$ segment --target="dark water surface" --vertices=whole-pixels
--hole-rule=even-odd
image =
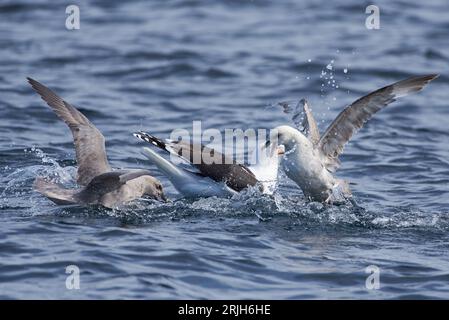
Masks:
[[[0,1],[0,298],[292,298],[449,298],[449,31],[449,6],[445,0],[411,4],[407,1],[377,1],[381,12],[381,30],[365,29],[366,3],[358,1],[224,1],[70,1],[81,8],[81,30],[65,30],[65,1]],[[52,176],[65,185],[73,185],[75,165],[70,132],[28,86],[24,78],[29,75],[55,89],[67,100],[79,107],[106,136],[109,159],[115,167],[148,167],[139,152],[140,144],[130,133],[141,128],[163,137],[176,128],[190,129],[193,120],[201,120],[204,128],[269,128],[290,122],[288,117],[269,105],[281,100],[309,99],[322,131],[345,105],[367,92],[410,76],[427,73],[442,74],[421,93],[402,99],[377,115],[347,146],[338,175],[351,181],[357,206],[348,205],[329,207],[305,202],[299,189],[285,179],[274,197],[264,197],[249,191],[231,199],[181,200],[172,185],[154,167],[150,167],[162,181],[173,202],[167,204],[139,201],[124,210],[109,211],[96,208],[58,207],[30,188],[36,175]],[[81,270],[81,290],[67,290],[65,267],[74,264]],[[380,268],[380,290],[365,289],[366,268],[372,264]]]

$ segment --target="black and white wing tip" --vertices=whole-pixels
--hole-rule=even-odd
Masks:
[[[148,143],[153,144],[153,145],[165,150],[168,151],[166,143],[160,139],[147,133],[143,131],[138,131],[140,132],[135,132],[133,135],[137,138]]]

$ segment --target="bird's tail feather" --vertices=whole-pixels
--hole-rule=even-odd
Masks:
[[[42,177],[37,177],[34,182],[33,187],[34,189],[48,198],[55,203],[61,205],[78,203],[75,198],[76,190],[66,189],[55,183],[47,181]]]

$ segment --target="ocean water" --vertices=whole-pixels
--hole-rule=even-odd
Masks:
[[[446,1],[375,1],[380,9],[380,30],[368,30],[365,25],[367,1],[239,1],[235,0],[113,1],[71,1],[80,7],[80,30],[66,30],[66,3],[38,0],[0,1],[0,299],[80,299],[235,299],[366,299],[449,298],[449,52],[449,6]],[[140,144],[131,133],[142,128],[164,138],[175,128],[191,129],[192,121],[201,120],[204,128],[269,128],[290,123],[289,117],[272,105],[279,101],[308,98],[322,131],[345,106],[366,93],[409,76],[439,72],[441,76],[420,93],[401,99],[375,116],[346,146],[338,176],[351,182],[355,202],[333,207],[305,201],[299,189],[281,174],[280,185],[274,197],[262,196],[251,190],[229,199],[182,200],[168,180],[139,154]],[[85,113],[104,134],[110,163],[115,167],[149,168],[163,183],[171,202],[164,204],[141,200],[122,210],[57,206],[31,189],[35,177],[42,174],[72,186],[76,166],[70,132],[30,88],[25,78],[29,76],[43,82]],[[80,288],[71,290],[66,287],[68,265],[80,268]],[[367,270],[378,270],[379,288],[366,287]]]

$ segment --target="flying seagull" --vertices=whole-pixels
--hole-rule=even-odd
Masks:
[[[262,193],[271,194],[274,190],[277,181],[278,163],[278,154],[282,154],[282,149],[277,147],[275,143],[262,143],[259,147],[259,154],[266,151],[266,156],[262,161],[254,162],[257,158],[255,152],[251,155],[253,166],[247,166],[236,163],[225,155],[203,145],[196,145],[182,141],[176,141],[168,139],[162,140],[148,133],[142,131],[134,133],[134,136],[161,149],[178,161],[168,161],[150,148],[144,147],[142,153],[166,175],[178,191],[186,197],[191,198],[216,196],[221,197],[231,196],[251,186],[259,186]],[[220,161],[206,164],[202,156],[194,153],[209,154]],[[193,159],[200,159],[200,163],[195,164]]]
[[[306,100],[299,101],[303,107],[304,119],[301,124],[301,131],[289,126],[280,126],[276,128],[278,145],[284,145],[285,153],[281,161],[282,167],[288,177],[298,185],[309,200],[323,202],[333,202],[343,200],[351,195],[348,183],[344,180],[338,179],[333,175],[340,165],[339,156],[343,151],[345,145],[353,135],[357,131],[377,112],[396,100],[396,99],[421,90],[426,84],[438,77],[437,74],[419,76],[400,81],[377,90],[357,100],[345,108],[330,125],[321,137],[314,118]],[[298,118],[294,114],[294,120]],[[285,108],[285,104],[281,104]]]
[[[27,78],[33,88],[57,115],[61,119],[67,124],[71,131],[73,136],[78,167],[77,174],[77,183],[82,187],[74,189],[67,189],[57,184],[47,181],[42,177],[37,177],[34,183],[35,189],[57,204],[103,205],[108,208],[114,208],[143,196],[159,200],[166,200],[161,183],[147,170],[112,170],[108,162],[105,147],[105,139],[101,133],[83,114],[70,104],[62,99],[47,87],[35,80]]]

